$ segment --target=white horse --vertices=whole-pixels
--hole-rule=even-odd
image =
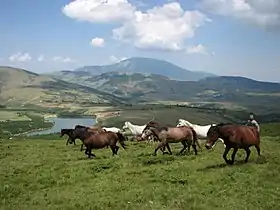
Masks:
[[[203,126],[195,124],[193,124],[188,121],[183,119],[179,119],[177,126],[177,127],[184,126],[189,126],[193,128],[197,134],[198,139],[205,140],[207,139],[207,133],[211,126],[215,126],[217,124],[212,124]],[[224,147],[226,147],[223,140],[219,138],[216,142],[212,147],[213,149],[218,141],[221,141],[224,145]]]
[[[123,124],[125,125],[121,128],[124,130],[125,129],[129,129],[133,135],[141,135],[142,133],[142,132],[146,126],[147,125],[141,125],[143,126],[138,125],[134,125],[131,123],[127,121]]]
[[[110,131],[116,133],[120,133],[121,131],[119,128],[115,127],[108,127],[110,128],[106,127],[102,127],[102,129],[104,129],[106,131]]]
[[[141,125],[143,126],[138,125],[134,125],[131,123],[127,121],[123,124],[125,125],[122,127],[123,130],[126,129],[130,130],[133,136],[137,136],[142,135],[143,130],[145,129],[146,125]],[[150,143],[153,139],[150,135],[148,138],[148,139]]]

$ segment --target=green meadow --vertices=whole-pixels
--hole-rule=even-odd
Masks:
[[[181,149],[181,144],[171,144],[174,155],[164,155],[159,151],[157,156],[151,155],[155,147],[155,143],[135,142],[127,141],[127,150],[120,148],[118,156],[113,157],[109,149],[95,150],[96,159],[87,159],[83,152],[79,152],[81,142],[77,140],[77,145],[65,145],[66,139],[53,135],[37,138],[26,139],[2,140],[0,144],[0,209],[19,209],[23,210],[38,209],[143,209],[222,209],[280,209],[280,189],[279,185],[280,179],[279,173],[280,169],[280,137],[262,137],[261,150],[262,155],[259,159],[253,146],[252,151],[248,164],[243,164],[245,153],[242,149],[237,153],[236,164],[232,166],[225,165],[222,157],[223,145],[219,143],[212,152],[205,149],[196,156],[192,153],[180,156],[175,154]]]

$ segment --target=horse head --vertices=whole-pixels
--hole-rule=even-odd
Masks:
[[[211,125],[211,126],[208,131],[207,134],[207,138],[205,146],[207,149],[211,149],[216,141],[218,140],[220,135],[219,130],[219,125]]]
[[[154,130],[157,128],[151,127],[147,127],[149,128],[145,128],[142,133],[141,138],[143,139],[147,139],[145,138],[152,136],[154,134]]]
[[[131,125],[131,123],[127,121],[124,123],[124,127],[123,125],[122,130],[128,129],[129,125],[130,123]]]
[[[183,119],[179,119],[177,127],[183,126],[187,126],[185,125],[192,127],[193,127],[193,124],[188,121]]]

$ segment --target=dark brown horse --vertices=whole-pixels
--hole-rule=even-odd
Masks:
[[[154,152],[154,155],[156,155],[158,149],[159,149],[165,146],[168,150],[171,155],[172,153],[169,144],[170,143],[177,143],[181,142],[183,145],[183,147],[179,154],[182,154],[186,148],[187,149],[190,150],[190,146],[192,146],[196,155],[197,155],[197,151],[196,147],[197,137],[196,133],[192,128],[188,126],[174,127],[164,127],[158,126],[160,127],[150,127],[144,130],[142,136],[142,138],[146,138],[148,136],[153,135],[157,137],[157,138],[160,142],[156,148]]]
[[[61,129],[60,136],[60,137],[64,137],[62,136],[67,135],[68,137],[67,142],[66,140],[66,145],[68,145],[68,143],[72,144],[73,142],[75,146],[76,145],[75,141],[76,139],[73,134],[74,129]]]
[[[224,124],[222,123],[215,126],[211,126],[207,134],[207,139],[205,147],[208,149],[211,149],[213,144],[217,141],[218,137],[219,138],[223,139],[226,146],[223,156],[224,159],[227,164],[233,164],[234,162],[235,156],[239,148],[240,149],[244,149],[246,152],[245,164],[248,160],[251,152],[250,147],[254,145],[260,157],[260,136],[257,130],[257,128],[249,126],[238,125],[234,124]],[[231,161],[227,159],[227,155],[231,148],[235,149],[234,150],[231,157]]]
[[[100,128],[96,127],[98,128],[84,126],[82,125],[76,125],[74,129],[73,130],[73,131],[81,128],[86,129],[87,131],[92,133],[95,134],[99,133],[106,132],[104,129]],[[81,139],[77,136],[76,136],[74,132],[70,133],[71,136],[69,136],[69,140],[68,138],[70,144],[72,144],[74,142],[75,145],[75,139],[80,139],[82,142],[81,149],[79,150],[83,151],[83,144],[84,146],[82,139]]]
[[[120,133],[115,133],[110,131],[97,133],[95,134],[89,131],[91,129],[85,128],[76,128],[74,132],[77,137],[82,140],[84,145],[86,146],[86,149],[85,154],[88,155],[88,158],[91,158],[96,156],[92,153],[92,149],[100,149],[108,146],[111,148],[113,155],[116,155],[119,149],[120,148],[116,145],[118,141],[125,150],[126,145],[125,145],[124,141],[127,139]]]

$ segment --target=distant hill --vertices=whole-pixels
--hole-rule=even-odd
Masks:
[[[130,73],[110,72],[99,75],[87,77],[82,80],[78,79],[72,81],[80,83],[123,98],[127,101],[133,103],[159,101],[177,101],[200,102],[224,102],[242,105],[243,106],[256,106],[264,105],[275,106],[280,104],[280,84],[278,83],[262,82],[242,77],[230,77],[226,76],[205,78],[198,81],[180,81],[172,80],[164,76],[153,74]]]
[[[276,83],[255,81],[251,79],[242,77],[218,76],[204,78],[197,81],[181,81],[173,80],[166,76],[154,74],[135,73],[110,72],[103,73],[99,75],[94,75],[85,71],[76,71],[81,74],[80,77],[71,75],[72,79],[66,76],[63,77],[52,75],[52,77],[45,75],[41,75],[21,69],[17,69],[9,67],[0,67],[0,104],[35,104],[41,106],[56,106],[67,103],[69,107],[78,106],[82,104],[97,103],[124,103],[128,104],[166,102],[185,102],[202,106],[212,106],[217,103],[222,106],[229,107],[233,106],[240,107],[248,107],[260,110],[272,111],[279,110],[280,102],[280,84]],[[67,71],[61,71],[66,75],[70,72]],[[60,80],[67,78],[65,81]]]
[[[116,97],[108,93],[104,93],[98,90],[89,87],[83,86],[77,84],[73,84],[43,75],[36,74],[36,73],[17,68],[1,66],[0,69],[0,104],[5,104],[22,105],[31,104],[41,106],[52,106],[65,103],[79,104],[80,103],[91,103],[89,102],[97,103],[116,102],[121,101]]]
[[[167,77],[171,79],[186,81],[195,81],[211,76],[215,76],[214,74],[202,72],[190,71],[173,64],[167,61],[149,58],[134,57],[134,58],[127,59],[119,62],[115,64],[102,66],[87,66],[77,69],[73,71],[67,71],[55,72],[49,75],[57,76],[55,78],[64,78],[64,80],[70,81],[76,78],[86,79],[92,76],[100,75],[101,74],[111,72],[134,73],[154,74],[161,75]]]

